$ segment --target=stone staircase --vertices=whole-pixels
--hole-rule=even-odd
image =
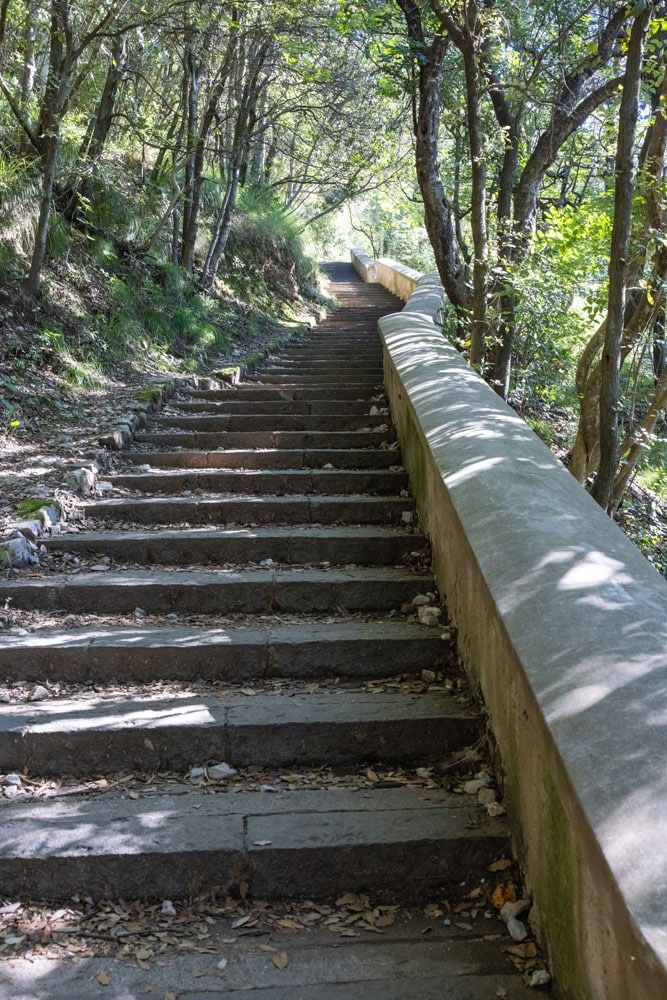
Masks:
[[[356,283],[342,267],[333,290],[344,304],[330,319],[265,363],[245,382],[221,390],[195,390],[175,397],[121,459],[110,496],[86,504],[84,530],[51,538],[44,572],[15,576],[0,583],[0,598],[43,619],[44,627],[0,644],[0,663],[4,680],[61,684],[57,698],[5,706],[0,723],[0,771],[73,781],[137,770],[162,777],[132,796],[117,782],[106,790],[36,800],[20,796],[1,805],[0,884],[5,895],[55,900],[84,895],[173,900],[210,890],[281,900],[330,900],[349,892],[409,905],[462,898],[486,876],[489,864],[509,851],[507,828],[466,795],[456,794],[438,781],[380,780],[348,788],[344,776],[395,767],[404,776],[454,758],[480,738],[483,723],[471,702],[460,695],[447,631],[415,622],[415,597],[436,594],[425,540],[415,526],[415,510],[382,395],[382,359],[375,321],[397,304],[386,292]],[[492,960],[484,935],[503,926],[488,920],[469,938],[465,961],[449,968],[446,947],[436,962],[419,928],[413,946],[429,968],[411,962],[407,993],[379,984],[377,996],[436,996],[435,982],[454,976],[447,997],[523,996],[523,987],[497,946]],[[298,775],[324,766],[342,777],[338,787],[299,786]],[[352,954],[341,974],[351,998],[369,992]],[[273,775],[260,790],[247,790],[242,780],[244,768],[262,768]],[[222,762],[242,773],[228,781],[190,770]],[[289,996],[329,996],[295,981]],[[279,773],[290,768],[299,772],[291,786]]]

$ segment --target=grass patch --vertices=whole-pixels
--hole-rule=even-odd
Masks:
[[[17,513],[21,518],[28,519],[34,518],[43,507],[54,506],[60,510],[60,506],[58,502],[51,498],[28,498],[18,502],[16,506]]]

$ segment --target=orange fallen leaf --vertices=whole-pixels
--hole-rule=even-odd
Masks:
[[[497,861],[488,866],[488,870],[492,872],[504,871],[512,865],[512,860],[504,858]]]
[[[501,909],[503,905],[508,902],[514,902],[517,900],[516,887],[511,883],[501,883],[494,888],[491,897],[491,904],[497,909]]]
[[[285,969],[287,966],[289,961],[288,956],[286,952],[277,952],[271,956],[272,961],[275,966],[279,969]]]

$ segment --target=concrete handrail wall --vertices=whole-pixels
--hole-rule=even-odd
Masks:
[[[432,277],[417,277],[406,309],[379,320],[385,351],[385,381],[393,416],[425,532],[431,539],[436,577],[458,631],[459,648],[469,675],[484,699],[503,766],[505,799],[533,902],[531,919],[547,948],[560,994],[568,1000],[652,1000],[667,993],[667,778],[665,771],[667,648],[667,587],[649,563],[524,423],[470,367],[435,326],[443,289]]]

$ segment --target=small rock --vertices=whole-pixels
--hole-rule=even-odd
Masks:
[[[166,615],[166,619],[170,621],[178,621],[178,615],[175,613],[170,613]]]
[[[38,558],[34,554],[34,546],[22,533],[17,536],[0,542],[0,567],[4,565],[19,567],[34,565],[38,562]]]
[[[507,928],[510,935],[513,940],[518,943],[524,941],[528,936],[528,931],[524,923],[515,917],[510,917],[507,923]]]
[[[466,794],[477,795],[481,789],[487,785],[490,780],[487,775],[486,779],[481,779],[477,778],[466,781],[464,785],[464,790]]]
[[[369,415],[379,415],[381,411],[380,410],[377,406],[373,405],[369,411]]]
[[[327,470],[333,470],[334,468],[333,464],[331,463],[327,463],[322,466],[322,469]]]
[[[551,979],[550,975],[546,969],[537,969],[532,972],[529,984],[530,987],[539,987],[547,985],[550,983]]]
[[[418,607],[417,616],[419,623],[426,625],[433,625],[437,624],[442,613],[439,608],[424,606]]]
[[[134,613],[135,617],[140,618],[145,618],[146,616],[146,612],[142,609],[139,607],[134,608]]]
[[[161,913],[165,915],[176,916],[176,910],[172,901],[168,899],[163,901],[161,909]]]
[[[428,606],[431,602],[431,598],[424,594],[417,594],[412,600],[412,604],[417,607],[422,606]]]
[[[12,626],[9,630],[9,635],[20,636],[26,636],[29,634],[28,630],[22,627],[18,626]]]
[[[499,817],[505,814],[506,810],[500,803],[496,802],[492,802],[486,806],[487,812],[490,817],[495,818]]]
[[[224,762],[222,762],[206,768],[208,777],[214,780],[220,780],[235,776],[238,773],[236,769]]]
[[[202,767],[191,767],[188,774],[188,778],[195,779],[203,777],[206,775],[206,768]]]
[[[480,789],[477,796],[479,804],[484,805],[488,805],[496,801],[496,793],[494,789],[485,786]]]
[[[413,520],[413,512],[409,511],[403,511],[401,515],[401,521],[406,524],[412,524]]]
[[[22,785],[22,781],[20,775],[14,773],[10,773],[3,776],[0,780],[1,784],[7,786],[15,786],[19,787]]]
[[[9,798],[15,798],[18,794],[18,787],[14,785],[8,785],[3,787],[2,793],[4,797]]]
[[[98,563],[90,566],[90,572],[106,572],[109,568],[109,564]]]
[[[423,669],[421,673],[422,680],[428,683],[433,683],[436,678],[435,672],[431,670]]]
[[[143,464],[135,467],[135,471],[141,473],[146,473],[152,471],[152,466],[148,464]]]
[[[50,692],[44,685],[37,685],[31,692],[28,697],[28,701],[32,702],[50,699]]]
[[[274,565],[274,561],[270,558],[267,558],[260,561],[259,565],[266,568],[270,567]]]
[[[97,490],[102,493],[107,493],[113,491],[113,484],[109,481],[98,481],[97,486]]]
[[[507,901],[500,910],[500,916],[506,923],[512,918],[516,918],[530,906],[530,901],[525,899],[521,899],[514,901]]]

